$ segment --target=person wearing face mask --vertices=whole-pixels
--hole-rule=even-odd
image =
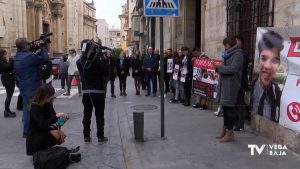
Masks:
[[[60,130],[61,125],[63,125],[68,119],[68,113],[56,113],[53,107],[53,102],[55,91],[51,85],[47,84],[43,84],[38,90],[36,94],[33,98],[30,108],[30,124],[29,131],[28,135],[26,139],[26,147],[27,155],[32,155],[37,152],[48,149],[56,145],[60,145],[60,144],[64,143],[65,136],[64,132]]]
[[[277,33],[273,31],[268,31],[263,35],[258,44],[259,54],[258,60],[259,68],[259,77],[253,81],[252,86],[252,96],[251,100],[250,105],[252,112],[264,117],[277,123],[279,122],[280,114],[279,115],[280,105],[281,91],[279,87],[273,80],[273,78],[278,70],[280,65],[280,52],[283,48],[283,38]]]
[[[224,61],[223,63],[214,62],[212,63],[216,70],[220,75],[218,94],[217,100],[223,108],[223,114],[224,124],[220,136],[216,137],[221,143],[234,141],[233,127],[236,120],[237,113],[236,108],[239,104],[239,91],[241,87],[242,78],[243,58],[243,52],[240,46],[237,42],[234,36],[229,36],[223,40],[223,43],[225,50],[222,54]]]

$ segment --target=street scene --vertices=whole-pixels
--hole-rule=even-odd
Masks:
[[[253,1],[241,0],[116,0],[112,3],[104,0],[28,0],[16,1],[0,0],[0,110],[3,114],[0,118],[0,169],[172,169],[267,169],[286,169],[299,168],[300,156],[300,103],[299,99],[300,71],[300,18],[297,14],[300,1],[258,0]]]

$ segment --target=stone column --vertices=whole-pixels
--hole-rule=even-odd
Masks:
[[[27,0],[26,3],[26,9],[27,25],[27,39],[30,41],[35,39],[36,38],[35,34],[36,30],[35,27],[36,29],[35,22],[35,13],[34,4],[33,0]]]
[[[64,52],[63,50],[62,39],[61,23],[61,19],[63,14],[62,9],[64,6],[64,5],[63,1],[59,0],[55,0],[51,2],[51,6],[52,22],[53,26],[52,24],[53,38],[52,42],[53,48],[53,53],[62,53]]]
[[[45,9],[43,2],[43,0],[36,0],[35,3],[36,13],[35,17],[36,15],[36,33],[35,31],[36,38],[38,38],[40,34],[44,33],[43,32],[42,26],[43,14],[42,14],[44,7]]]

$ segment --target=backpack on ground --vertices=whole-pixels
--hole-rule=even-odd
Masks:
[[[72,161],[73,162],[79,162],[81,158],[81,155],[79,154],[73,154],[71,153],[75,153],[79,150],[79,146],[78,148],[69,150],[69,149],[65,147],[56,146],[49,149],[41,151],[38,152],[33,155],[34,167],[34,169],[66,169]]]

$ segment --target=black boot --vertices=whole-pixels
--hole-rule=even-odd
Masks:
[[[11,112],[7,110],[5,110],[4,113],[4,117],[7,118],[12,118],[16,117],[16,114]]]

